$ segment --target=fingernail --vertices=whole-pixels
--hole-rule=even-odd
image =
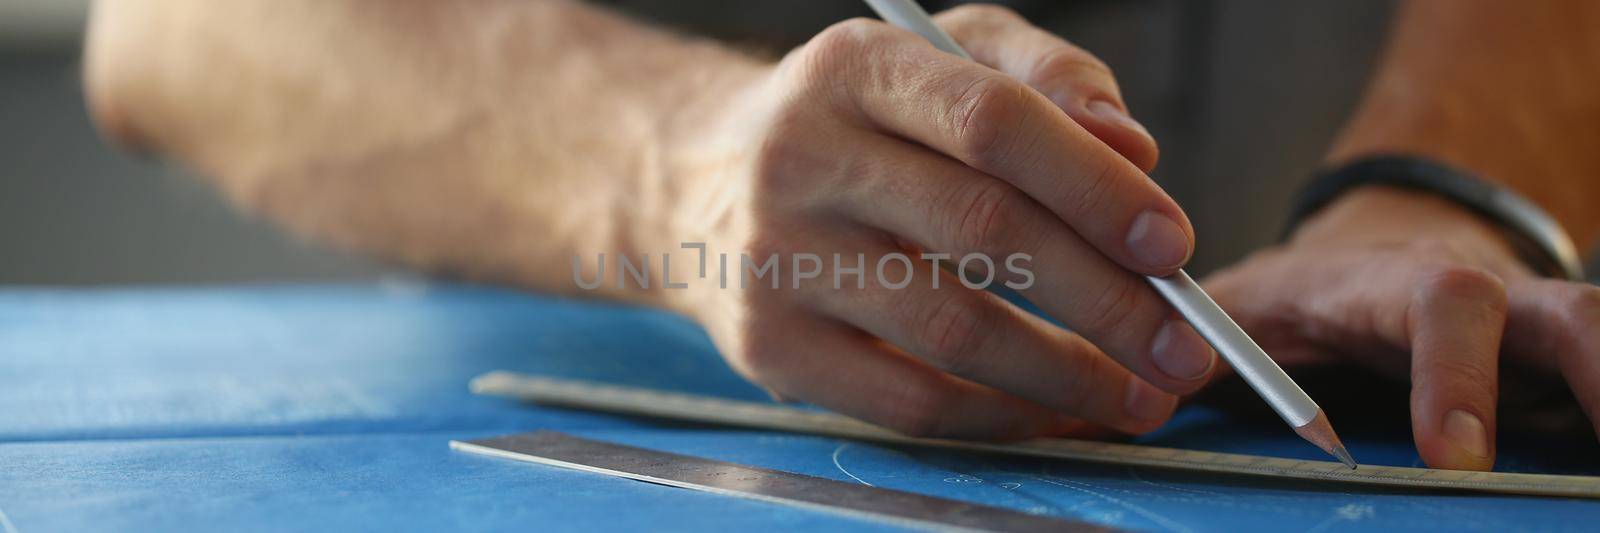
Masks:
[[[1136,260],[1153,269],[1175,268],[1186,262],[1190,254],[1189,236],[1176,221],[1166,215],[1154,210],[1147,210],[1138,216],[1130,228],[1126,241],[1129,250]]]
[[[1167,320],[1157,333],[1152,344],[1152,358],[1157,368],[1170,377],[1182,380],[1194,380],[1202,377],[1209,372],[1215,360],[1215,354],[1207,342],[1186,322],[1179,320]]]
[[[1119,107],[1105,100],[1092,100],[1085,106],[1090,112],[1103,119],[1120,125],[1147,137],[1151,136],[1148,130]]]
[[[1129,375],[1125,403],[1125,408],[1128,414],[1137,419],[1147,421],[1162,421],[1169,417],[1176,404],[1177,398],[1158,389],[1135,376]]]
[[[1478,417],[1464,410],[1456,409],[1448,412],[1444,415],[1442,431],[1446,439],[1470,454],[1480,458],[1488,458],[1488,446],[1486,428]]]

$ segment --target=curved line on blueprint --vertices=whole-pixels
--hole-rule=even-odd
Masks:
[[[875,486],[852,473],[843,467],[840,461],[840,456],[843,450],[851,445],[849,442],[840,444],[832,454],[832,461],[835,467],[855,481],[867,486]]]

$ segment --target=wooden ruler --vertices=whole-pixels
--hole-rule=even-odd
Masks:
[[[548,405],[686,421],[855,439],[890,444],[1211,472],[1340,482],[1383,486],[1590,498],[1600,498],[1600,477],[1463,471],[1367,465],[1352,470],[1337,462],[1290,459],[1072,439],[1041,439],[1005,444],[910,437],[834,413],[775,405],[596,383],[531,376],[499,371],[479,376],[470,383],[474,393],[510,397]]]

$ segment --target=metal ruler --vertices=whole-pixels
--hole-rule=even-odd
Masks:
[[[1463,471],[1367,465],[1352,470],[1337,462],[1289,459],[1071,439],[1040,439],[1006,444],[909,437],[838,414],[767,404],[578,381],[522,375],[506,372],[492,372],[475,378],[470,385],[474,393],[506,396],[549,405],[714,424],[846,438],[893,444],[1199,471],[1329,481],[1383,486],[1590,498],[1600,498],[1600,477]]]
[[[1000,508],[780,471],[657,451],[582,438],[551,431],[538,431],[471,441],[451,441],[452,449],[621,477],[664,485],[806,508],[911,527],[968,531],[1106,531],[1110,529],[1086,523],[1030,514]]]

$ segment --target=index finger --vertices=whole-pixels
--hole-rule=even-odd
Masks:
[[[1501,280],[1486,272],[1458,267],[1447,267],[1427,274],[1418,285],[1407,314],[1412,350],[1412,395],[1413,431],[1420,455],[1431,467],[1464,470],[1490,470],[1494,461],[1494,434],[1498,384],[1499,349],[1506,319],[1507,295]]]
[[[1127,269],[1150,275],[1168,275],[1188,261],[1193,249],[1193,230],[1180,208],[1159,186],[1132,163],[1059,111],[1050,100],[1022,83],[992,69],[940,52],[913,34],[872,21],[838,24],[819,37],[822,46],[840,50],[834,57],[871,58],[846,63],[856,81],[840,88],[855,110],[875,126],[928,147],[1015,186],[1063,220],[1102,253]]]
[[[1003,72],[1033,88],[1045,96],[1087,131],[1146,172],[1155,167],[1159,152],[1156,142],[1146,129],[1129,114],[1114,75],[1106,64],[1092,54],[1057,35],[1035,26],[1008,8],[994,4],[964,4],[941,13],[935,18],[971,55],[975,61]]]

